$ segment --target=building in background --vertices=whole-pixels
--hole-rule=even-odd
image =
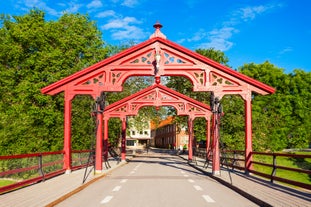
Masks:
[[[128,125],[126,139],[126,146],[129,148],[143,148],[150,144],[151,136],[151,126],[150,121],[144,121],[144,123],[139,124],[139,128],[134,126],[137,126],[137,124],[135,124],[135,120],[132,116],[127,119]]]
[[[183,127],[178,129],[177,125],[174,122],[174,117],[170,116],[164,120],[160,122],[156,127],[156,123],[151,123],[151,135],[152,139],[151,145],[158,148],[177,149],[181,149],[185,147],[188,147],[188,142],[189,136],[187,132],[187,128]]]

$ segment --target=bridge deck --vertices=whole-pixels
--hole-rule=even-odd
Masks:
[[[0,207],[46,206],[53,206],[54,201],[64,199],[74,193],[84,188],[93,182],[103,177],[114,169],[125,164],[125,162],[117,164],[117,162],[113,160],[110,161],[111,169],[105,169],[102,174],[96,175],[90,174],[86,182],[82,186],[82,182],[84,173],[84,169],[75,171],[70,174],[64,174],[37,184],[32,185],[6,194],[0,195]],[[247,196],[261,204],[260,206],[311,206],[311,196],[310,192],[297,190],[280,185],[270,183],[254,177],[247,176],[242,173],[228,173],[227,169],[222,169],[221,175],[213,178],[244,195]],[[194,167],[211,175],[211,168],[203,168],[204,162],[197,158],[197,163],[191,163]],[[180,155],[181,158],[186,159],[187,155]]]

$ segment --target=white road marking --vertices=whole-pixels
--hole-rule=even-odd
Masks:
[[[185,174],[185,172],[183,171],[180,172],[183,174]]]
[[[189,175],[185,174],[184,173],[184,177],[189,177]]]
[[[134,174],[135,172],[136,171],[131,171],[130,174]]]
[[[121,186],[117,186],[112,190],[115,191],[119,191],[121,188]]]
[[[192,186],[198,191],[202,191],[203,190],[200,186],[196,185]]]
[[[128,179],[124,179],[119,182],[121,183],[123,183],[127,182]]]
[[[195,182],[193,181],[195,180],[189,179],[187,180],[191,183]]]
[[[206,195],[202,195],[202,196],[206,201],[206,202],[210,203],[214,203],[215,202],[210,196]]]
[[[112,196],[107,196],[99,203],[104,204],[110,202],[110,200],[114,197]]]

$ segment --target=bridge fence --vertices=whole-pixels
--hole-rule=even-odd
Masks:
[[[250,166],[245,166],[245,155],[244,151],[236,150],[223,150],[220,157],[221,165],[230,168],[231,171],[238,170],[256,175],[268,180],[272,183],[276,181],[280,182],[294,186],[303,188],[311,190],[311,155],[304,154],[282,153],[251,152],[253,159]],[[194,150],[196,156],[202,158],[206,160],[206,168],[212,161],[212,153],[206,153],[206,149],[198,149]]]
[[[0,194],[16,189],[39,182],[43,181],[47,179],[64,173],[66,169],[63,169],[63,159],[64,151],[57,151],[55,152],[47,152],[27,154],[14,155],[6,156],[0,156]],[[86,167],[89,155],[90,150],[72,150],[72,170],[76,170],[81,168]]]

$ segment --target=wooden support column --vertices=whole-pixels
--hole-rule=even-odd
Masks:
[[[245,113],[245,171],[246,173],[250,172],[247,170],[252,169],[252,163],[251,165],[252,157],[252,153],[251,155],[252,149],[252,115],[251,96],[251,91],[244,97]]]
[[[96,115],[97,128],[96,137],[96,143],[95,156],[96,154],[95,161],[95,172],[97,173],[101,173],[102,171],[102,163],[103,143],[103,130],[102,132],[103,126],[103,114],[102,112],[98,112]]]
[[[193,157],[193,151],[192,149],[193,145],[192,147],[193,143],[193,121],[190,117],[188,120],[188,130],[189,134],[188,149],[188,161],[191,162]]]
[[[125,161],[126,159],[126,118],[123,118],[122,121],[122,133],[121,148],[121,161]]]
[[[212,160],[212,174],[215,175],[220,175],[220,159],[219,142],[219,135],[218,124],[217,122],[219,121],[218,118],[219,115],[216,113],[213,114],[212,123],[213,130],[212,149],[212,155],[213,153]]]
[[[64,153],[64,160],[63,169],[65,169],[67,174],[71,172],[71,109],[72,111],[71,103],[73,96],[69,94],[68,90],[66,90],[65,93],[65,97],[64,116],[64,149],[63,147]]]
[[[104,161],[107,161],[108,159],[108,146],[109,148],[108,144],[109,146],[108,139],[108,123],[109,119],[104,117],[104,130],[103,145],[103,153]]]
[[[206,121],[206,160],[208,160],[210,153],[210,143],[211,139],[210,126],[210,116]]]

